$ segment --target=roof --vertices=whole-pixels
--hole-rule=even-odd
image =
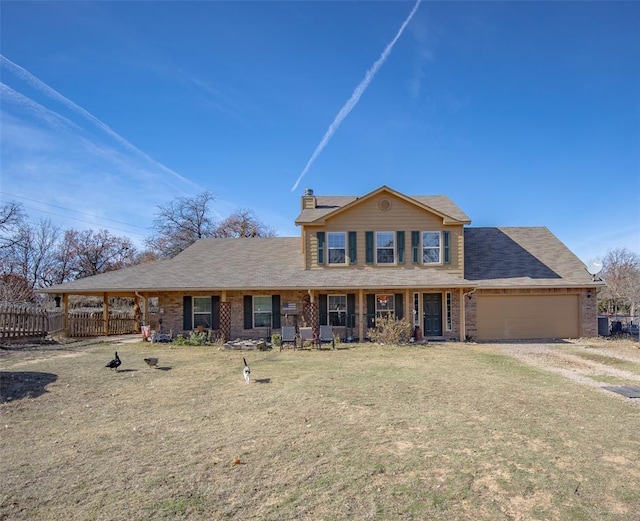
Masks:
[[[471,227],[464,230],[465,259],[465,279],[480,287],[486,288],[596,286],[583,263],[553,234],[545,227]]]
[[[304,207],[294,223],[299,224],[308,224],[321,222],[328,216],[360,201],[363,201],[384,191],[406,200],[414,203],[443,216],[448,221],[458,222],[467,224],[471,222],[470,218],[448,197],[443,195],[429,195],[407,196],[385,186],[383,186],[378,189],[362,197],[350,196],[313,196],[316,202],[315,208],[305,209]]]
[[[300,237],[234,238],[213,238],[199,240],[174,258],[156,261],[98,275],[59,285],[43,290],[48,293],[75,293],[188,291],[257,290],[288,290],[406,288],[450,288],[577,287],[596,286],[580,260],[546,228],[539,227],[523,228],[465,228],[465,278],[440,270],[414,266],[409,263],[403,266],[391,267],[323,268],[305,270]]]
[[[356,288],[398,288],[411,286],[456,287],[467,287],[465,281],[460,277],[440,271],[419,269],[412,266],[378,269],[371,267],[356,269],[321,269],[305,270],[304,257],[300,250],[300,239],[295,237],[269,237],[265,238],[213,238],[200,240],[172,259],[161,260],[81,279],[49,288],[43,291],[50,293],[96,292],[171,291],[289,289]]]

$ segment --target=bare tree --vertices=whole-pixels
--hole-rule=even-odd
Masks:
[[[606,282],[606,287],[600,292],[599,299],[603,301],[608,311],[615,314],[621,311],[635,316],[636,309],[640,302],[640,256],[625,248],[618,248],[608,252],[603,260],[603,268],[600,276]]]
[[[56,268],[56,259],[55,250],[60,238],[60,228],[52,224],[50,220],[44,220],[23,225],[20,236],[22,240],[13,247],[17,272],[27,280],[31,289],[53,285],[54,281],[54,275]]]
[[[173,257],[185,249],[199,239],[212,236],[215,228],[215,223],[209,214],[210,210],[210,204],[216,199],[210,191],[206,191],[201,194],[191,197],[178,197],[166,205],[159,205],[154,222],[154,235],[145,241],[147,249],[160,257]]]
[[[61,246],[62,257],[65,261],[65,269],[69,280],[77,279],[122,268],[134,264],[137,254],[129,238],[113,236],[106,229],[95,232],[91,230],[77,231],[68,229],[65,233],[63,242]]]
[[[4,273],[0,275],[0,303],[19,304],[30,303],[34,301],[35,297],[34,293],[28,281],[20,275],[8,273]]]
[[[21,241],[21,230],[26,222],[26,217],[22,207],[19,203],[11,202],[0,204],[0,271],[3,273],[11,273],[6,264],[12,255],[10,250]]]
[[[55,259],[54,252],[59,236],[59,228],[55,226],[48,220],[41,220],[36,223],[28,223],[19,205],[4,205],[0,211],[0,225],[3,229],[3,238],[0,249],[2,300],[12,302],[32,302],[35,298],[35,289],[50,284],[50,276],[55,267]]]
[[[218,224],[213,234],[214,237],[230,237],[237,238],[260,237],[272,237],[276,235],[275,231],[270,227],[259,221],[254,217],[251,211],[247,209],[243,209],[236,212],[231,215]]]

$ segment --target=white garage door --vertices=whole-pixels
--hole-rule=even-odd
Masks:
[[[519,296],[511,295],[505,296],[479,295],[478,300],[477,335],[479,340],[537,339],[546,338],[575,338],[579,336],[579,303],[577,295],[537,296],[525,295]]]

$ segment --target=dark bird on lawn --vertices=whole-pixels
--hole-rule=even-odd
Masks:
[[[115,358],[108,363],[105,367],[113,369],[117,369],[121,364],[121,361],[118,355],[117,350],[115,353]]]
[[[245,358],[243,356],[244,365],[243,372],[243,376],[245,380],[249,385],[250,381],[250,369],[247,363]]]
[[[159,358],[155,357],[151,357],[149,358],[144,358],[144,360],[150,368],[151,367],[157,367],[159,360]]]

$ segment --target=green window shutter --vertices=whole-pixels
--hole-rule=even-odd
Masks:
[[[325,232],[317,232],[317,261],[318,265],[324,264],[324,259],[325,253],[324,255],[325,245]]]
[[[394,298],[395,302],[395,315],[397,319],[403,319],[404,317],[403,297],[403,293],[397,293]]]
[[[366,294],[367,308],[367,319],[366,321],[368,329],[375,326],[375,294]]]
[[[357,262],[357,233],[354,231],[348,231],[349,251],[349,264],[356,264]]]
[[[192,316],[192,296],[183,296],[183,330],[187,331],[193,329]]]
[[[319,316],[319,325],[328,325],[328,294],[319,294],[318,302]]]
[[[280,311],[281,307],[280,300],[280,294],[276,295],[272,295],[272,329],[279,329],[281,326],[281,320]]]
[[[211,301],[212,317],[211,328],[215,330],[220,329],[220,296],[211,296],[212,303]]]
[[[396,234],[397,250],[398,260],[398,264],[405,264],[405,231],[397,231]]]
[[[450,256],[450,232],[448,231],[444,231],[443,234],[443,259],[445,264],[450,264],[451,261]]]
[[[253,329],[253,300],[251,295],[244,295],[244,329]]]
[[[355,303],[356,295],[352,293],[347,294],[347,327],[355,327],[355,311],[356,307]]]
[[[420,243],[419,231],[412,231],[411,234],[412,259],[413,264],[419,264],[419,241]]]
[[[366,259],[366,264],[373,264],[374,260],[374,248],[373,231],[366,231],[365,234]]]

